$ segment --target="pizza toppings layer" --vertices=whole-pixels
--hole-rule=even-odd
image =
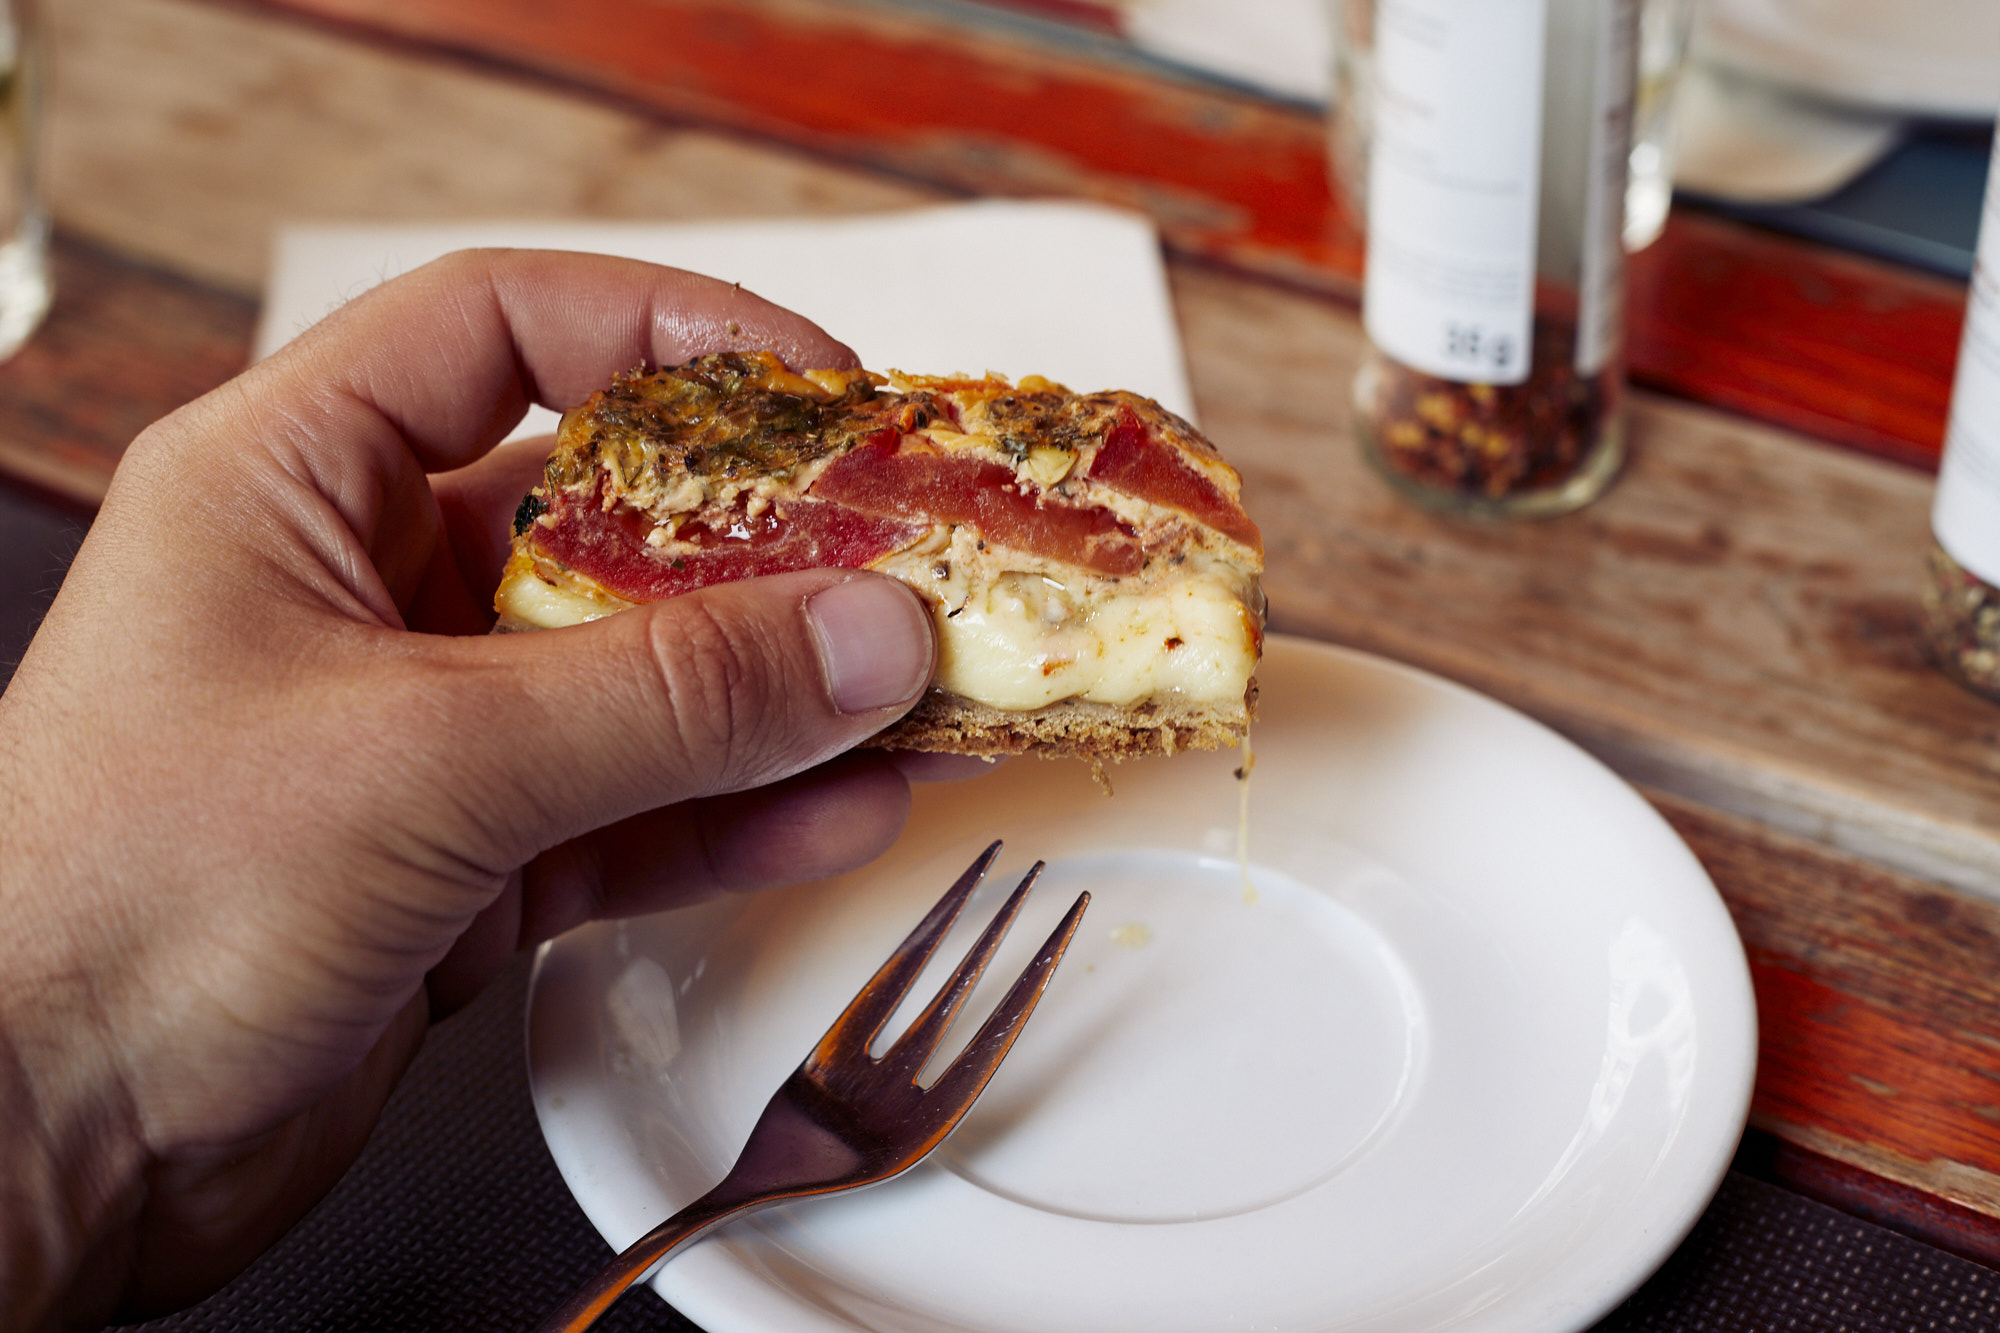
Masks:
[[[874,569],[903,579],[934,606],[942,654],[918,743],[987,752],[1040,748],[1090,754],[1230,743],[1241,730],[1262,635],[1261,540],[1238,502],[1239,479],[1190,425],[1145,399],[1125,393],[1078,395],[1043,379],[884,377],[861,371],[789,371],[773,355],[717,355],[680,367],[625,376],[566,416],[543,480],[517,514],[515,549],[496,601],[505,629],[571,624],[722,581],[821,565]],[[977,727],[950,711],[955,699],[984,719]]]

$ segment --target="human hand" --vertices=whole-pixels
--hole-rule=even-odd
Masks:
[[[907,588],[874,575],[822,570],[716,588],[567,630],[486,636],[512,506],[533,480],[542,451],[494,447],[531,400],[567,407],[623,370],[738,347],[770,347],[795,366],[851,367],[853,353],[804,320],[721,283],[651,266],[586,256],[490,252],[455,256],[361,297],[265,363],[156,425],[135,442],[55,604],[0,704],[0,1185],[0,1328],[81,1326],[194,1300],[227,1279],[303,1213],[351,1162],[434,1013],[462,1002],[515,950],[583,921],[852,868],[887,847],[908,810],[906,778],[883,756],[844,752],[910,707],[930,675],[934,651],[928,615]]]

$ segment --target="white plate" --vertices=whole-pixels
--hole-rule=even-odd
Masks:
[[[933,1161],[876,1190],[743,1219],[667,1264],[658,1289],[710,1333],[895,1330],[902,1333],[1385,1329],[1555,1330],[1584,1328],[1641,1282],[1684,1236],[1722,1178],[1746,1117],[1754,1063],[1754,1009],[1744,959],[1726,912],[1693,855],[1634,791],[1565,740],[1494,702],[1421,673],[1359,654],[1273,637],[1263,671],[1249,827],[1251,892],[1238,876],[1236,755],[1192,755],[1119,767],[1106,798],[1078,765],[1017,761],[976,782],[921,791],[908,832],[883,861],[846,879],[570,934],[539,958],[528,1034],[535,1103],[554,1158],[592,1222],[618,1248],[721,1177],[766,1099],[873,969],[981,846],[1003,835],[1013,876],[1035,855],[1051,866],[993,974],[1011,975],[1081,886],[1096,896],[1073,950],[987,1096]],[[999,871],[968,917],[1012,884]]]
[[[2000,7],[1991,0],[1706,0],[1697,48],[1718,63],[1830,100],[1902,113],[1991,120],[2000,104]]]

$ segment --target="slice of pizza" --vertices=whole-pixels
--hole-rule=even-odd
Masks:
[[[512,554],[495,600],[502,630],[564,626],[728,580],[825,565],[870,569],[902,579],[934,608],[941,654],[931,690],[911,713],[874,742],[892,748],[992,754],[1034,751],[1100,760],[1236,743],[1249,721],[1263,622],[1261,537],[1239,504],[1240,478],[1186,421],[1129,392],[1077,394],[1045,379],[937,378],[855,371],[790,371],[770,353],[731,353],[621,378],[565,416],[542,482],[519,506]]]

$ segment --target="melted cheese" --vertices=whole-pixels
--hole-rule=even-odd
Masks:
[[[935,683],[947,691],[1003,710],[1024,711],[1075,698],[1122,707],[1160,696],[1198,705],[1240,702],[1255,666],[1255,631],[1242,598],[1215,580],[1192,579],[1145,593],[1103,593],[1076,597],[1056,581],[1014,572],[971,594],[958,609],[938,611],[940,658]]]
[[[635,605],[587,580],[570,575],[545,575],[538,573],[532,560],[517,551],[509,560],[496,594],[495,606],[501,618],[499,628],[506,630],[556,628],[599,619]]]
[[[1215,577],[1189,579],[1147,592],[1074,592],[1041,575],[1013,572],[974,586],[955,610],[932,597],[941,653],[934,683],[949,692],[1004,711],[1026,711],[1074,698],[1122,707],[1156,697],[1191,704],[1231,704],[1242,700],[1256,665],[1256,626],[1241,594]],[[496,599],[504,629],[555,628],[600,618],[631,606],[572,573],[545,575],[520,556],[510,562]]]

